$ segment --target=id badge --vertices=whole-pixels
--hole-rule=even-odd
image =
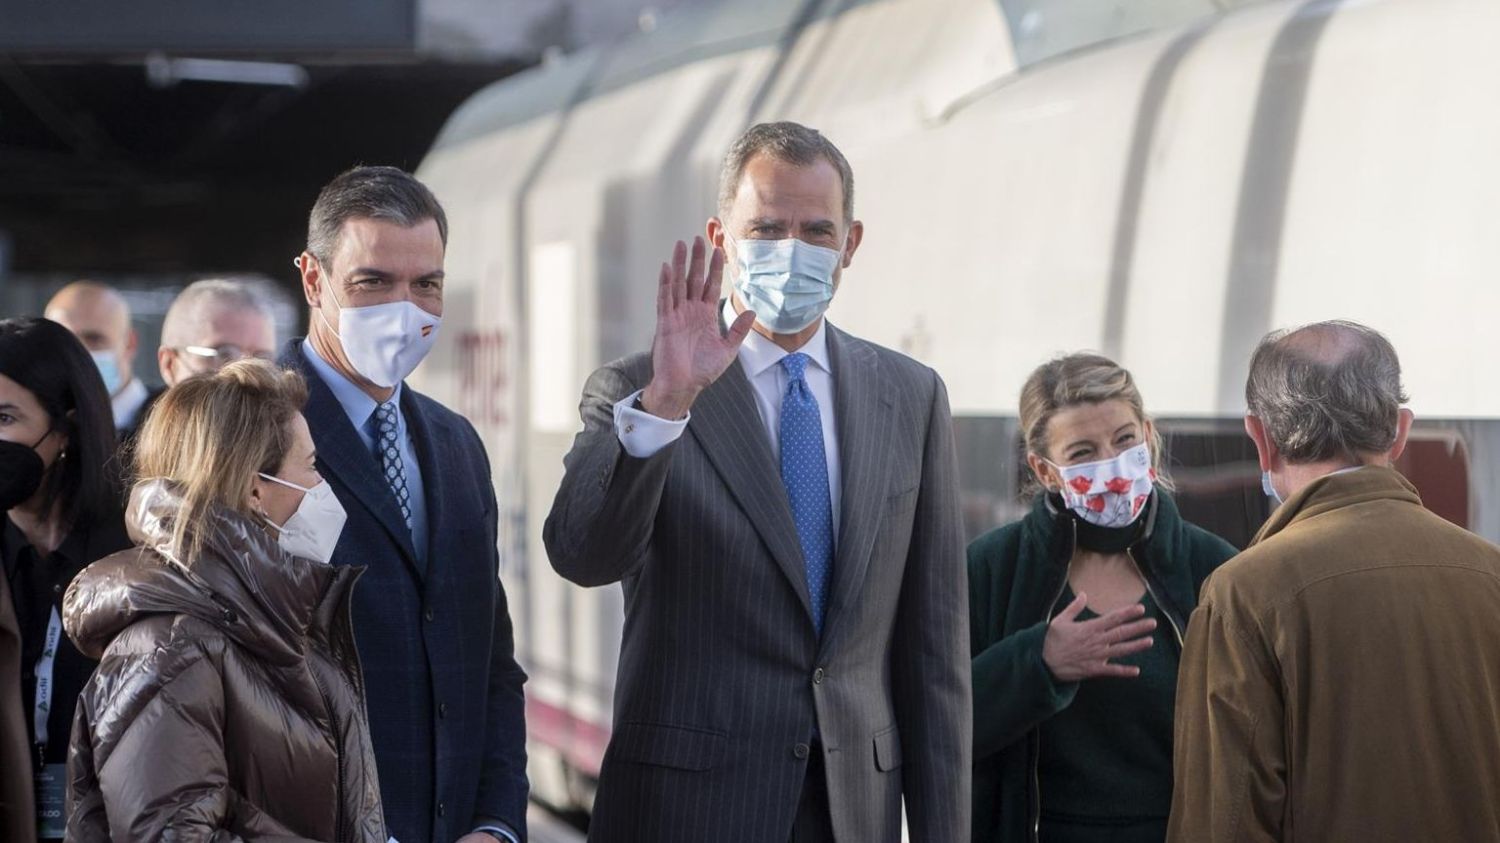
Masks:
[[[46,764],[35,777],[36,789],[37,821],[38,835],[40,839],[63,839],[66,829],[65,806],[65,791],[66,765],[61,763]]]

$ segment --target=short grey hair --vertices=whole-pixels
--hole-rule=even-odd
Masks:
[[[410,174],[396,167],[384,166],[357,166],[338,175],[322,189],[310,212],[306,248],[325,268],[329,267],[345,221],[362,218],[385,221],[409,228],[431,219],[435,221],[443,244],[447,245],[448,225],[444,210],[430,189]]]
[[[818,131],[794,122],[784,121],[758,124],[749,128],[734,142],[724,160],[721,172],[718,201],[718,211],[721,218],[727,215],[737,193],[745,168],[751,159],[762,154],[796,166],[810,166],[820,158],[826,160],[837,170],[842,183],[844,224],[848,226],[854,220],[854,177],[848,161],[836,146]]]
[[[277,322],[277,303],[269,293],[268,284],[255,277],[228,277],[204,279],[191,283],[174,299],[165,316],[161,332],[161,344],[166,347],[177,348],[196,343],[201,329],[211,312],[229,310],[251,310],[259,313],[274,326]]]
[[[1360,455],[1384,453],[1395,445],[1401,405],[1409,401],[1401,383],[1400,363],[1393,345],[1380,332],[1355,322],[1336,320],[1270,333],[1263,338],[1252,355],[1246,389],[1248,411],[1260,419],[1270,440],[1290,463],[1303,464],[1339,458],[1355,461]]]

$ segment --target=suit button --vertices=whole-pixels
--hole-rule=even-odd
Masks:
[[[431,608],[427,608],[424,613],[424,617],[427,622],[433,622],[435,618],[435,611]]]
[[[813,683],[816,685],[820,685],[823,683],[826,676],[824,669],[818,667],[813,674]]]
[[[793,753],[794,757],[800,760],[805,759],[809,756],[810,749],[808,745],[804,743],[799,743],[794,746]]]
[[[444,817],[446,813],[446,807],[444,802],[439,802],[437,806],[437,813],[439,817]]]
[[[440,718],[446,718],[448,714],[448,707],[446,703],[441,703],[438,708],[438,713]]]

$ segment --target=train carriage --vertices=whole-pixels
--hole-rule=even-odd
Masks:
[[[1131,368],[1166,433],[1186,515],[1242,544],[1266,514],[1253,450],[1241,430],[1243,376],[1252,344],[1268,329],[1333,317],[1359,320],[1387,332],[1401,354],[1419,428],[1402,466],[1437,512],[1500,541],[1500,399],[1487,345],[1500,294],[1500,106],[1500,6],[1483,0],[1072,3],[1062,0],[763,0],[681,10],[642,35],[545,64],[479,93],[454,114],[418,172],[446,205],[451,223],[444,339],[412,384],[467,414],[486,441],[504,514],[501,542],[520,655],[531,676],[528,707],[537,795],[555,805],[586,808],[607,739],[622,612],[619,588],[581,590],[552,573],[539,536],[575,429],[580,385],[594,367],[650,343],[656,270],[674,240],[691,238],[714,210],[720,157],[749,123],[788,118],[820,128],[848,154],[856,176],[856,209],[868,235],[828,316],[837,325],[930,363],[946,378],[954,407],[968,527],[973,534],[1017,515],[1016,400],[1023,377],[1044,358],[1069,349],[1098,348]]]

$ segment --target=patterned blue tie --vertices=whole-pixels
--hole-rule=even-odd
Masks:
[[[409,531],[412,525],[411,519],[410,500],[398,436],[398,422],[397,409],[393,401],[388,401],[378,405],[375,411],[375,416],[377,423],[377,447],[385,479],[390,486]]]
[[[809,359],[804,353],[792,353],[781,359],[780,364],[788,377],[787,389],[782,401],[779,432],[781,471],[803,553],[815,627],[820,636],[828,600],[834,545],[829,481],[819,406],[805,378],[805,372]]]

